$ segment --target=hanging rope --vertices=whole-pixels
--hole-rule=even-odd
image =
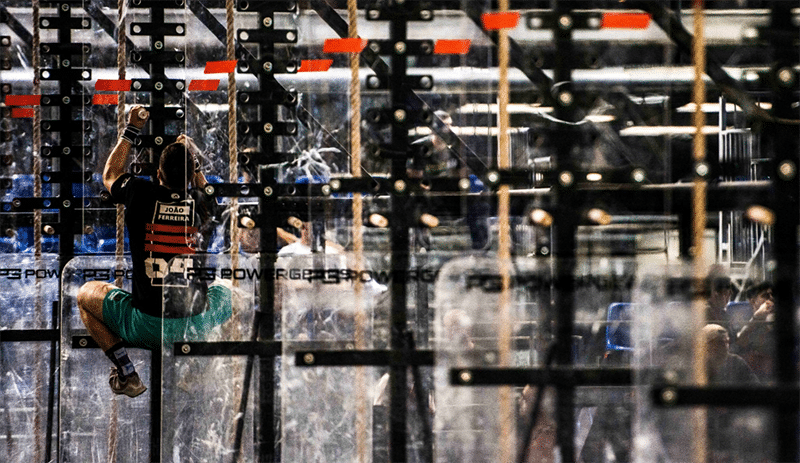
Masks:
[[[350,128],[351,176],[356,177],[361,177],[361,103],[359,70],[360,66],[360,55],[356,53],[350,53],[349,60],[351,74],[350,87]],[[356,367],[356,441],[357,461],[361,463],[370,461],[368,427],[369,416],[367,407],[368,397],[366,382],[366,372],[364,367]],[[363,265],[363,229],[362,225],[363,207],[363,200],[360,193],[354,193],[352,200],[352,214],[353,218],[352,231],[354,265],[356,272],[361,272]],[[366,317],[363,298],[363,285],[358,278],[354,280],[355,341],[356,349],[367,349],[367,344],[365,335]],[[348,0],[348,38],[358,38],[357,24],[358,18],[357,0]]]
[[[498,335],[499,367],[511,366],[511,356],[510,347],[511,343],[510,288],[510,193],[508,185],[501,185],[498,190],[498,263],[501,280],[501,289],[498,314]],[[502,28],[499,32],[498,53],[499,74],[498,93],[498,121],[499,129],[498,152],[498,169],[506,169],[510,167],[509,142],[509,117],[508,113],[509,93],[508,68],[510,59],[508,30]],[[512,461],[514,456],[514,411],[511,386],[503,386],[499,390],[500,448],[499,461]],[[509,8],[509,0],[500,0],[499,5],[500,12],[507,12]]]
[[[703,77],[706,65],[704,30],[704,0],[693,0],[694,16],[694,37],[692,52],[694,67],[693,101],[695,105],[693,120],[695,129],[693,151],[695,167],[706,161],[706,141],[702,129],[705,124],[705,117],[701,107],[705,100],[706,87]],[[696,287],[694,294],[702,294],[702,282],[707,270],[703,258],[703,239],[706,223],[706,209],[707,181],[699,175],[695,175],[692,192],[693,196],[692,244],[693,270]],[[695,336],[692,352],[694,381],[699,388],[705,386],[708,381],[706,367],[706,347],[702,329],[705,324],[706,314],[705,302],[700,298],[694,298],[692,302],[693,316],[693,332]],[[693,411],[693,424],[694,436],[692,453],[694,462],[705,462],[707,451],[707,410],[697,406]]]
[[[117,55],[118,78],[122,80],[126,77],[126,0],[118,0]],[[122,268],[122,259],[124,252],[124,206],[120,204],[116,206],[116,241],[115,254],[117,261],[117,269]],[[118,91],[117,121],[118,137],[122,135],[126,126],[125,103],[125,91]],[[121,288],[123,283],[120,276],[115,281],[115,285]]]
[[[50,436],[43,436],[41,418],[42,388],[44,372],[41,359],[42,351],[37,347],[36,352],[36,363],[34,423],[34,435],[36,439],[34,453],[34,461],[44,461],[43,453],[44,441]],[[33,138],[33,196],[38,198],[42,196],[42,186],[41,175],[42,171],[41,158],[41,119],[40,106],[36,105],[34,111],[32,132]],[[32,0],[32,9],[33,34],[32,41],[33,95],[41,95],[41,84],[40,75],[41,69],[39,17],[40,13],[40,4],[38,0]],[[34,252],[35,268],[39,268],[42,260],[42,209],[35,209],[33,213]],[[42,326],[44,318],[41,282],[36,278],[35,287],[35,320],[36,326]]]
[[[118,78],[121,80],[125,79],[127,62],[126,53],[126,0],[118,0],[117,50],[117,56]],[[107,443],[107,460],[112,463],[116,461],[118,433],[118,402],[115,397],[112,401],[112,406]],[[120,271],[123,267],[124,245],[124,206],[119,203],[116,207],[116,236],[115,251],[116,269]],[[126,126],[125,101],[125,91],[118,91],[117,120],[118,138],[123,134]],[[114,285],[122,289],[124,279],[120,276],[115,279]]]
[[[228,147],[229,183],[238,183],[238,175],[237,106],[236,101],[236,80],[235,71],[228,74]],[[248,397],[244,391],[233,409],[238,413],[234,415],[234,422],[229,436],[233,450],[232,462],[238,462],[246,460],[246,454],[242,450],[242,432],[244,428]],[[236,269],[239,265],[239,255],[240,239],[238,223],[238,199],[234,197],[230,202],[230,224],[229,222],[231,268]],[[226,56],[228,60],[236,60],[235,27],[235,0],[226,0]],[[246,391],[250,381],[251,367],[244,365],[247,361],[243,359],[229,365],[231,378],[242,378],[233,384],[232,390]],[[242,328],[237,324],[231,324],[222,334],[225,339],[234,340],[243,339]],[[233,308],[233,320],[238,320],[241,307],[234,303]],[[238,286],[238,280],[232,279],[233,286]],[[256,332],[250,335],[255,336]]]
[[[237,127],[236,82],[235,71],[228,74],[228,129],[229,159],[229,182],[235,184],[238,180],[238,160]],[[239,253],[238,201],[235,196],[230,202],[230,217],[231,266],[234,270],[238,267]],[[235,60],[234,0],[226,0],[226,18],[227,22],[226,39],[227,60]],[[237,284],[235,279],[233,284]]]

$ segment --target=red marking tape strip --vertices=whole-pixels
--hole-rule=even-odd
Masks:
[[[204,71],[205,74],[228,73],[235,72],[237,61],[235,60],[228,60],[226,61],[211,61],[207,62]]]
[[[34,118],[34,108],[23,108],[13,107],[12,110],[12,118]]]
[[[97,79],[95,86],[95,90],[100,91],[130,91],[132,80],[125,80],[121,79],[117,80]]]
[[[5,104],[8,106],[36,106],[40,105],[41,99],[41,95],[6,95],[5,100]]]
[[[190,91],[214,91],[218,89],[220,81],[219,79],[201,80],[203,79],[195,79],[190,82],[188,89]]]
[[[316,60],[302,60],[299,68],[297,72],[323,72],[328,71],[334,61],[330,59],[318,59]]]
[[[649,26],[651,18],[649,14],[645,13],[614,13],[608,12],[603,14],[601,28],[610,29],[610,28],[625,29],[645,29]]]
[[[360,53],[366,46],[368,42],[366,39],[356,38],[342,38],[338,39],[326,39],[324,44],[323,51],[325,53]]]
[[[515,28],[519,22],[520,16],[520,12],[497,12],[493,13],[484,13],[481,18],[485,30],[511,29]]]
[[[118,105],[118,94],[94,94],[93,97],[93,105]]]
[[[469,50],[471,43],[470,39],[456,40],[447,40],[441,39],[436,41],[434,48],[434,54],[467,54]]]

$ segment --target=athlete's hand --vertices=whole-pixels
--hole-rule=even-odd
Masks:
[[[146,122],[149,117],[149,112],[145,110],[143,106],[139,105],[136,105],[129,111],[128,116],[128,124],[132,125],[142,130]]]

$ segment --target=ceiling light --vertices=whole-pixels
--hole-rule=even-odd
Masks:
[[[775,219],[775,215],[772,210],[759,205],[755,205],[750,207],[746,210],[745,215],[748,219],[754,222],[759,223],[763,225],[770,225],[774,224]]]
[[[534,209],[530,212],[529,217],[532,223],[536,225],[547,227],[551,226],[553,222],[552,216],[546,211],[542,209]]]
[[[619,133],[620,136],[656,136],[679,135],[693,135],[696,131],[695,127],[691,126],[634,126],[622,129]],[[706,135],[717,134],[719,133],[719,127],[715,126],[704,126],[702,129],[702,133]]]
[[[601,209],[597,208],[591,208],[587,213],[587,218],[591,221],[599,225],[609,225],[612,220],[612,216],[605,211]]]

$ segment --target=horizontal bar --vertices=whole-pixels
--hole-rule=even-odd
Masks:
[[[39,341],[56,341],[59,339],[60,333],[58,329],[24,329],[22,330],[0,330],[0,342],[16,342]]]
[[[800,388],[796,386],[710,386],[706,387],[692,386],[665,386],[652,388],[651,397],[655,405],[665,407],[688,406],[718,406],[741,407],[776,407],[796,409],[800,406]]]
[[[265,357],[273,357],[281,354],[282,350],[282,343],[279,341],[228,341],[226,342],[176,342],[173,346],[173,353],[177,356],[234,356],[251,355]]]
[[[95,340],[91,336],[87,334],[88,335],[76,335],[72,337],[71,342],[71,347],[74,349],[80,349],[99,348],[99,346]]]
[[[295,353],[296,365],[309,367],[316,366],[388,366],[401,365],[432,366],[434,362],[434,352],[429,350],[421,350],[405,352],[401,351],[375,350],[359,350],[326,351],[317,350],[313,351],[299,351]]]
[[[634,370],[627,368],[571,368],[567,367],[539,368],[451,368],[450,373],[450,380],[452,385],[465,386],[494,386],[507,385],[522,386],[531,384],[544,385],[577,386],[628,386],[633,384]]]

